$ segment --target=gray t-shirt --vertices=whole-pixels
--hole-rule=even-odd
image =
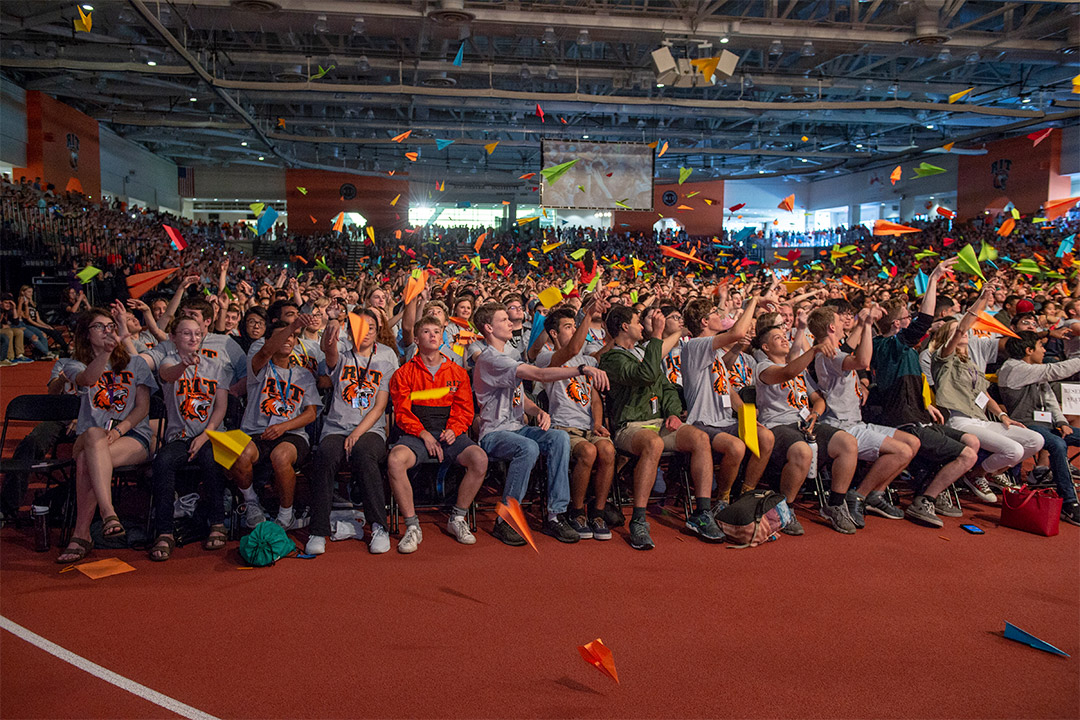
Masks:
[[[713,337],[695,337],[681,342],[679,347],[682,369],[684,393],[688,409],[687,423],[718,427],[727,427],[735,422],[730,396],[730,386],[727,369],[722,359],[724,354],[722,350],[713,350]]]
[[[146,386],[152,395],[158,386],[144,359],[138,356],[132,356],[125,369],[118,371],[107,368],[95,386],[79,388],[81,403],[76,431],[79,435],[92,427],[107,428],[111,420],[118,422],[126,418],[134,408],[137,386]],[[152,435],[147,415],[131,430],[149,445]],[[70,360],[66,372],[70,372],[72,378],[86,368],[84,364]]]
[[[577,376],[573,378],[542,384],[547,394],[552,425],[590,431],[594,424],[592,412],[592,386],[589,376]],[[596,367],[598,364],[595,358],[584,354],[579,354],[567,361],[563,366],[576,368],[581,365]],[[550,351],[543,351],[537,356],[536,366],[544,368],[549,367],[554,353]]]
[[[1071,359],[1080,357],[1080,336],[1073,336],[1067,334],[1064,339],[1064,350],[1066,359]],[[1061,326],[1067,328],[1080,322],[1080,320],[1074,319],[1068,319],[1063,322]]]
[[[583,354],[590,355],[602,349],[605,343],[606,337],[606,330],[602,327],[590,327],[586,337],[585,344],[582,351]]]
[[[517,369],[522,363],[505,354],[499,352],[488,346],[477,358],[473,373],[472,386],[479,406],[480,426],[480,438],[493,431],[516,431],[524,427],[524,391],[521,383],[516,374]]]
[[[808,415],[810,410],[809,393],[813,386],[807,374],[803,372],[793,379],[776,384],[770,385],[760,381],[760,373],[777,364],[767,358],[759,362],[756,368],[759,380],[756,384],[756,405],[759,422],[770,428],[781,425],[794,424],[803,419],[803,414]]]
[[[141,344],[140,352],[148,351],[154,348],[159,342],[156,336],[148,329],[144,329],[138,333],[133,340],[138,350]]]
[[[290,357],[290,367],[305,367],[311,374],[315,378],[328,372],[325,366],[325,356],[318,343],[306,339],[298,338]],[[252,343],[246,356],[245,365],[247,373],[247,389],[250,395],[252,387],[256,382],[252,376],[251,367],[251,361],[265,343],[266,338],[260,338]]]
[[[186,368],[182,376],[174,383],[161,382],[166,411],[166,441],[193,439],[206,429],[214,409],[215,395],[220,385],[227,388],[231,377],[219,358],[201,357],[196,366]],[[177,365],[181,360],[179,354],[173,353],[163,358],[162,366]]]
[[[351,349],[339,354],[337,366],[332,370],[333,388],[330,407],[324,421],[321,439],[337,434],[349,434],[359,425],[375,405],[377,393],[388,393],[390,379],[398,367],[396,354],[384,345],[377,344],[372,347],[373,352],[356,352]],[[386,439],[386,416],[384,411],[369,431],[375,433]]]
[[[248,372],[248,367],[243,350],[237,342],[227,335],[210,333],[204,336],[199,352],[204,358],[219,360],[225,367],[231,385],[244,378]],[[176,349],[171,340],[164,340],[152,347],[147,353],[154,361],[155,367],[160,368],[163,360],[169,355],[176,353]]]
[[[825,418],[837,420],[841,425],[862,422],[861,405],[866,392],[854,370],[845,371],[841,368],[849,353],[839,352],[832,359],[819,354],[815,359],[815,368],[819,387],[827,403]]]
[[[50,374],[48,384],[50,384],[59,377],[60,373],[63,372],[68,381],[61,390],[61,394],[69,395],[78,394],[78,389],[74,382],[76,375],[84,369],[84,365],[73,359],[69,358],[60,358],[55,361]]]
[[[249,385],[247,407],[240,428],[249,435],[259,435],[268,427],[296,418],[309,406],[322,407],[322,402],[313,375],[302,368],[292,365],[287,369],[279,368],[269,361],[256,376],[256,382]],[[307,438],[303,427],[286,432]]]
[[[670,382],[675,385],[680,387],[684,386],[681,365],[682,341],[680,345],[676,345],[668,355],[663,360],[663,369],[665,374]]]
[[[1000,336],[996,335],[984,336],[978,335],[973,331],[969,331],[968,356],[972,363],[980,372],[985,373],[988,365],[997,362]]]

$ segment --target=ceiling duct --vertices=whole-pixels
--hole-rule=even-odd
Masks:
[[[456,86],[457,82],[455,78],[449,76],[444,72],[440,72],[435,75],[427,77],[422,81],[422,85],[427,87],[442,88],[447,88]]]
[[[290,83],[298,83],[307,81],[307,76],[302,65],[295,65],[286,68],[274,74],[274,78],[277,82]]]
[[[914,36],[904,41],[906,45],[942,45],[951,38],[941,32],[939,14],[943,4],[942,0],[924,0],[916,4],[914,21],[915,29]]]
[[[281,10],[280,4],[271,0],[230,0],[230,6],[235,9],[246,12],[259,13],[269,13]]]
[[[437,24],[445,26],[454,25],[468,22],[474,19],[474,15],[465,11],[463,0],[440,0],[437,6],[429,10],[427,14],[428,19]]]

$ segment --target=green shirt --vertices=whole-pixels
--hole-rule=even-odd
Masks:
[[[676,388],[667,378],[663,370],[662,341],[658,339],[651,339],[646,343],[643,357],[618,346],[601,356],[599,365],[608,375],[611,387],[608,392],[608,415],[614,431],[631,422],[645,421],[681,415],[683,408]]]

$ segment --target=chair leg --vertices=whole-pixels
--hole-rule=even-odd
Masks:
[[[817,498],[821,509],[824,509],[827,503],[827,497],[825,487],[825,479],[829,480],[831,486],[831,478],[827,469],[819,466],[818,472],[814,478]]]
[[[958,510],[962,510],[958,493],[955,482],[948,487],[946,491],[950,496],[953,502],[956,506]]]
[[[693,514],[693,491],[692,480],[689,468],[685,463],[680,463],[680,470],[683,482],[684,498],[684,514],[687,519]]]

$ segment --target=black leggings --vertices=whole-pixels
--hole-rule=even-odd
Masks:
[[[215,461],[211,442],[207,441],[192,460],[188,460],[190,440],[175,440],[167,443],[159,449],[153,461],[151,479],[155,512],[155,535],[174,533],[173,519],[175,494],[175,480],[177,472],[189,464],[197,465],[205,487],[208,516],[211,525],[224,524],[224,475],[222,467]]]
[[[387,455],[386,441],[377,433],[367,432],[358,439],[354,445],[348,460],[352,475],[352,481],[360,490],[366,521],[372,525],[378,524],[387,527],[385,494],[383,476],[379,466]],[[331,502],[338,471],[345,458],[344,446],[347,435],[335,434],[322,438],[314,455],[310,476],[312,517],[310,527],[310,535],[330,536],[330,522]]]

